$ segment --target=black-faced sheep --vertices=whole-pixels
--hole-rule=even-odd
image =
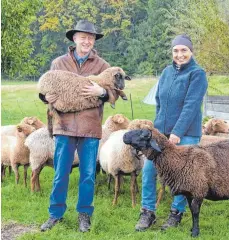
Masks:
[[[52,104],[55,109],[61,112],[75,112],[90,108],[98,107],[101,103],[97,97],[85,97],[81,95],[83,88],[88,85],[92,85],[91,81],[95,82],[105,89],[106,89],[109,96],[109,101],[113,108],[116,100],[117,100],[116,96],[119,95],[125,100],[127,100],[126,96],[122,90],[124,89],[125,85],[125,80],[131,80],[120,67],[111,67],[96,76],[92,75],[87,77],[81,76],[74,73],[65,71],[58,70],[54,70],[49,71],[42,75],[39,81],[38,87],[40,94],[45,95],[48,93],[53,94],[57,96],[57,100]],[[116,91],[116,94],[113,92]]]
[[[187,198],[192,215],[193,224],[192,227],[192,236],[195,237],[199,235],[199,215],[200,209],[203,199],[214,200],[229,200],[229,140],[226,140],[204,146],[194,145],[196,146],[177,146],[169,142],[169,140],[156,129],[150,130],[145,129],[143,130],[134,130],[129,132],[124,135],[123,141],[127,144],[132,146],[143,153],[148,159],[153,160],[157,169],[158,173],[164,184],[169,186],[172,194],[175,195],[183,194]]]
[[[144,156],[137,154],[135,150],[130,146],[124,144],[122,140],[123,139],[123,135],[131,129],[147,128],[151,129],[153,125],[151,121],[147,120],[136,119],[132,121],[129,125],[127,130],[120,130],[112,133],[108,139],[103,145],[100,150],[99,158],[101,167],[107,174],[111,174],[115,180],[115,195],[113,201],[113,205],[116,205],[120,189],[120,179],[121,175],[131,175],[131,181],[130,188],[133,208],[136,204],[136,184],[137,180],[136,179],[141,170],[143,166],[144,160]]]

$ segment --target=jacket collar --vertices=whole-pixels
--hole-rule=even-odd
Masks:
[[[195,59],[194,61],[193,57],[191,57],[189,62],[186,63],[181,65],[179,71],[183,70],[189,67],[190,66],[194,65],[195,63],[196,65]],[[175,62],[173,60],[173,65],[174,69],[177,69],[177,66]]]

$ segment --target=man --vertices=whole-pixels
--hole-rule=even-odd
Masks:
[[[79,231],[86,232],[90,230],[90,219],[94,210],[93,203],[96,166],[96,162],[99,140],[102,134],[102,122],[103,104],[108,98],[105,90],[95,83],[86,87],[82,90],[82,95],[89,97],[96,96],[101,99],[101,103],[100,107],[73,113],[59,113],[58,120],[53,118],[53,133],[55,137],[55,142],[54,165],[55,173],[51,195],[50,197],[49,218],[41,227],[41,231],[45,231],[52,228],[56,224],[61,221],[66,209],[66,202],[69,180],[69,176],[74,158],[74,153],[77,148],[79,159],[79,169],[80,173],[78,197],[78,202],[76,206],[76,211],[78,211]],[[51,70],[61,70],[73,72],[85,76],[99,74],[110,66],[106,61],[99,57],[93,48],[96,41],[104,36],[96,32],[94,24],[86,20],[82,20],[77,23],[76,28],[65,33],[67,38],[75,43],[75,46],[70,46],[68,53],[55,59],[52,63]],[[55,95],[46,95],[45,98],[48,103],[52,104],[55,100]]]

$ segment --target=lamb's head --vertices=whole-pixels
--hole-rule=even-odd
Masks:
[[[205,124],[202,129],[203,134],[210,135],[208,134],[213,135],[217,133],[229,133],[229,124],[225,121],[221,119],[211,119],[206,123]]]
[[[22,125],[24,123],[32,126],[36,129],[38,129],[42,127],[45,127],[45,124],[36,117],[34,116],[30,117],[26,117],[21,120]]]
[[[123,139],[124,143],[130,145],[136,149],[137,151],[141,151],[149,160],[153,160],[156,155],[160,153],[161,153],[161,149],[158,145],[156,141],[153,137],[152,135],[152,131],[148,129],[138,129],[136,130],[132,130],[124,134]]]
[[[21,138],[25,138],[29,135],[36,130],[36,128],[30,125],[24,123],[20,123],[20,124],[16,126],[16,136],[20,137]]]
[[[151,130],[153,129],[153,125],[152,121],[145,119],[133,119],[135,120],[131,121],[128,127],[129,130],[143,129],[147,129]]]
[[[112,131],[115,131],[123,129],[127,129],[127,128],[129,124],[130,120],[122,114],[116,114],[113,116],[109,116],[105,122],[104,125],[107,129],[108,128],[112,129]]]
[[[123,80],[130,80],[132,79],[128,76],[126,74],[122,68],[118,67],[112,67],[108,68],[100,74],[104,75],[108,75],[106,76],[110,75],[112,78],[112,79],[115,89],[119,90],[123,90],[125,87],[125,81]]]

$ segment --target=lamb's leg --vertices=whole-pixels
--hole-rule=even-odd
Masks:
[[[44,167],[44,165],[43,165],[37,169],[36,176],[35,184],[36,190],[37,192],[41,190],[40,185],[40,181],[39,177],[41,172]]]
[[[12,171],[12,167],[11,166],[7,166],[9,167],[9,176],[11,176]]]
[[[19,169],[19,164],[12,164],[12,168],[15,174],[15,181],[17,185],[19,182],[20,175],[19,174],[18,167]]]
[[[139,193],[139,189],[137,180],[137,176],[136,175],[135,188],[136,193]]]
[[[52,139],[53,135],[53,121],[52,123],[53,114],[52,107],[49,103],[47,111],[47,119],[48,127],[47,125],[48,129],[49,135]]]
[[[108,174],[108,180],[107,178],[108,184],[108,190],[110,190],[111,183],[112,177],[112,175],[110,174]]]
[[[128,100],[127,96],[126,95],[123,90],[115,90],[117,91],[119,96],[124,100]]]
[[[6,166],[5,167],[2,163],[1,168],[1,181],[2,183],[5,176],[5,172]]]
[[[195,198],[187,197],[188,202],[190,210],[191,210],[192,218],[192,226],[191,233],[192,231],[191,235],[192,237],[196,237],[198,236],[200,231],[199,228],[199,218],[200,208],[203,201],[203,199],[199,199]]]
[[[29,164],[25,164],[27,165],[24,165],[24,184],[26,188],[27,186],[27,170],[29,166]]]
[[[115,108],[115,102],[116,100],[113,93],[111,89],[107,89],[108,97],[109,95],[109,100],[110,104],[113,109]]]
[[[131,193],[132,203],[132,207],[135,207],[136,205],[136,192],[135,190],[136,186],[135,188],[136,180],[136,173],[135,171],[131,173],[131,182],[130,187]]]
[[[158,197],[156,205],[156,209],[158,207],[160,203],[162,198],[165,191],[165,187],[163,184],[159,190]]]
[[[113,205],[116,205],[117,203],[118,196],[120,189],[120,175],[118,172],[117,176],[116,174],[114,178],[115,180],[115,194],[113,202]]]

